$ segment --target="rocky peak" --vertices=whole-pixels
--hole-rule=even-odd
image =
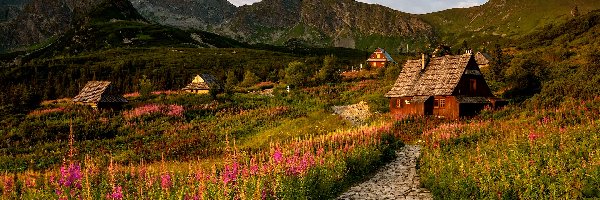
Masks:
[[[127,0],[106,0],[102,1],[92,0],[55,0],[51,1],[45,0],[32,0],[24,6],[22,11],[14,18],[4,23],[0,23],[0,51],[12,49],[19,47],[28,46],[41,43],[53,37],[58,37],[68,31],[73,29],[79,23],[83,23],[90,18],[89,15],[93,12],[104,10],[112,10],[112,13],[137,13]],[[99,6],[104,6],[104,8],[99,8]]]
[[[237,8],[227,0],[129,0],[139,12],[146,18],[161,24],[170,25],[183,28],[190,28],[207,29],[211,26],[223,23],[227,19],[233,16]]]

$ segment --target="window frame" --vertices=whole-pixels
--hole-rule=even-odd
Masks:
[[[471,78],[469,81],[469,91],[471,95],[475,95],[477,92],[477,79]]]
[[[447,108],[446,107],[446,99],[444,98],[438,98],[434,99],[434,108],[439,109]]]

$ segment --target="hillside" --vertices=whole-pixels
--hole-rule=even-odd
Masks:
[[[4,23],[0,23],[0,51],[13,50],[34,45],[38,45],[60,37],[64,34],[70,31],[76,30],[89,23],[100,21],[107,21],[112,19],[143,20],[134,8],[125,0],[116,0],[94,1],[89,0],[77,1],[58,0],[56,1],[32,0],[24,6],[23,10],[19,12],[16,17]]]
[[[20,13],[23,8],[24,5],[30,1],[31,0],[5,0],[0,2],[0,23],[10,20],[14,18]]]
[[[592,0],[582,0],[572,1],[554,0],[550,1],[544,0],[491,0],[483,5],[471,8],[465,8],[453,9],[422,15],[419,16],[432,25],[436,30],[442,41],[451,45],[460,44],[463,40],[472,41],[473,47],[478,47],[489,41],[494,41],[503,38],[515,38],[529,34],[538,29],[550,24],[560,23],[572,18],[574,13],[572,13],[576,7],[581,15],[593,10],[600,8],[600,1]]]
[[[169,3],[170,7],[162,5],[157,1],[132,1],[141,12],[154,22],[185,28],[193,28],[211,31],[250,43],[262,43],[278,45],[283,45],[291,39],[301,40],[314,46],[328,46],[347,47],[360,49],[382,47],[390,49],[396,49],[407,44],[422,43],[432,38],[432,28],[417,17],[382,6],[362,3],[353,0],[333,1],[298,0],[267,0],[237,8],[227,5],[226,1],[206,1],[207,6],[198,6],[194,3],[174,1]],[[204,13],[215,9],[222,9],[225,11],[214,15],[209,14],[200,17],[197,13]],[[190,10],[177,9],[184,7]],[[212,17],[217,20],[208,20]],[[180,23],[182,19],[185,23]]]
[[[208,30],[212,26],[220,24],[231,17],[235,12],[237,8],[226,0],[201,0],[197,1],[175,0],[129,0],[134,6],[143,16],[151,21],[166,25],[187,29],[193,28],[194,29]]]

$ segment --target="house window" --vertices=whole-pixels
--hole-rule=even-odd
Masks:
[[[378,59],[381,58],[381,54],[377,54],[377,57]]]
[[[402,108],[402,100],[400,99],[398,99],[396,103],[397,103],[396,106],[398,108]]]
[[[477,80],[475,79],[470,79],[470,85],[469,83],[470,93],[473,95],[475,95],[477,90],[477,84],[476,86]]]
[[[435,99],[434,102],[434,108],[445,108],[445,99]]]

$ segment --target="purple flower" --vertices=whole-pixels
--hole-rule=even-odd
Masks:
[[[113,192],[107,195],[107,199],[120,200],[123,198],[122,188],[121,186],[117,186],[113,188]]]
[[[79,165],[77,164],[71,163],[73,164],[69,164],[68,169],[65,165],[61,166],[60,170],[61,176],[59,180],[58,181],[59,185],[63,187],[71,187],[79,189],[82,187],[81,182],[82,175],[81,174],[81,169]]]
[[[222,174],[222,179],[224,183],[224,184],[228,184],[230,182],[235,182],[239,173],[239,164],[236,162],[235,162],[230,165],[226,165],[224,170]]]
[[[281,163],[283,161],[283,157],[282,153],[279,148],[277,148],[274,153],[273,156],[273,158],[277,164]]]
[[[168,173],[163,173],[165,174],[161,175],[161,186],[163,189],[167,189],[171,187],[172,183],[171,179],[171,175]]]

